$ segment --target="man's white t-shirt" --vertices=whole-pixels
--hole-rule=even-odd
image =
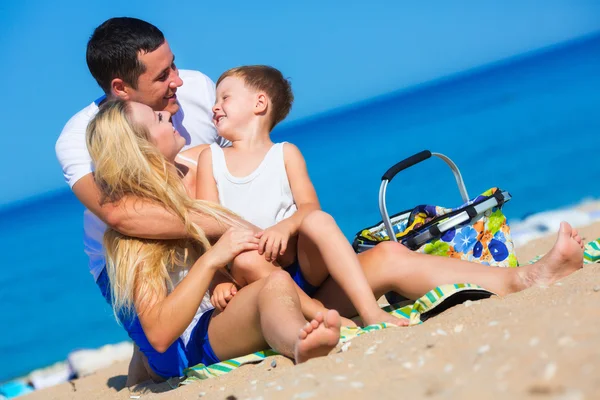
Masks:
[[[184,149],[202,144],[209,144],[216,143],[223,147],[230,143],[218,135],[212,121],[212,108],[215,102],[215,85],[212,80],[200,72],[189,70],[179,70],[179,75],[184,83],[177,91],[177,96],[180,107],[179,111],[172,117],[172,122],[177,131],[187,140]],[[93,164],[87,148],[85,135],[88,123],[96,114],[98,110],[97,100],[73,116],[67,123],[57,141],[55,149],[58,160],[61,165],[65,179],[71,188],[80,179],[93,171]],[[105,256],[102,244],[103,236],[106,226],[101,220],[88,210],[84,211],[84,243],[85,251],[89,257],[89,269],[96,280],[105,266]]]

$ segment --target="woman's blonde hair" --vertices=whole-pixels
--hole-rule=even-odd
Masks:
[[[95,167],[94,178],[101,192],[101,203],[118,203],[126,196],[159,204],[182,221],[190,239],[166,240],[143,239],[126,236],[109,227],[103,237],[107,258],[107,270],[110,281],[113,307],[116,316],[132,316],[135,312],[134,295],[139,314],[156,299],[164,296],[168,287],[173,287],[168,272],[187,266],[211,246],[203,230],[192,221],[192,214],[202,214],[212,217],[219,223],[233,223],[232,214],[217,204],[190,198],[186,192],[182,179],[151,141],[150,133],[145,126],[134,123],[129,116],[131,109],[130,104],[121,100],[111,100],[100,107],[99,111],[89,124],[86,133],[87,146]]]

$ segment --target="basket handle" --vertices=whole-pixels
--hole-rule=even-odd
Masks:
[[[382,181],[385,180],[390,181],[400,172],[417,164],[430,158],[433,154],[428,150],[424,150],[405,159],[399,162],[388,169],[382,177]]]
[[[452,170],[463,201],[467,202],[469,198],[462,176],[459,169],[451,159],[444,155],[439,153],[435,153],[428,150],[424,150],[409,157],[399,162],[387,170],[383,176],[379,194],[379,209],[390,240],[398,242],[393,230],[392,224],[387,211],[386,202],[386,196],[387,184],[400,172],[430,158],[435,156],[443,160]]]

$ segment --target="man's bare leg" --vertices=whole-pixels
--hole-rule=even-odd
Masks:
[[[583,260],[583,243],[576,230],[567,223],[562,223],[557,240],[551,251],[535,264],[514,268],[497,268],[450,258],[422,254],[413,252],[401,245],[393,242],[385,242],[366,252],[358,255],[368,281],[377,298],[389,291],[395,291],[410,299],[417,299],[432,289],[443,284],[464,283],[475,283],[501,296],[519,291],[535,285],[548,285],[581,268]],[[342,315],[353,316],[356,312],[337,284],[329,278],[315,296],[326,306],[339,310]]]

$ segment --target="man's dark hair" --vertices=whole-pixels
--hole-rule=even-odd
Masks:
[[[146,53],[154,51],[165,42],[164,35],[157,27],[140,19],[125,17],[109,19],[96,28],[88,42],[86,56],[87,65],[92,75],[106,94],[110,93],[112,79],[119,78],[136,90],[139,76],[145,72],[146,66],[138,60],[139,52]]]

